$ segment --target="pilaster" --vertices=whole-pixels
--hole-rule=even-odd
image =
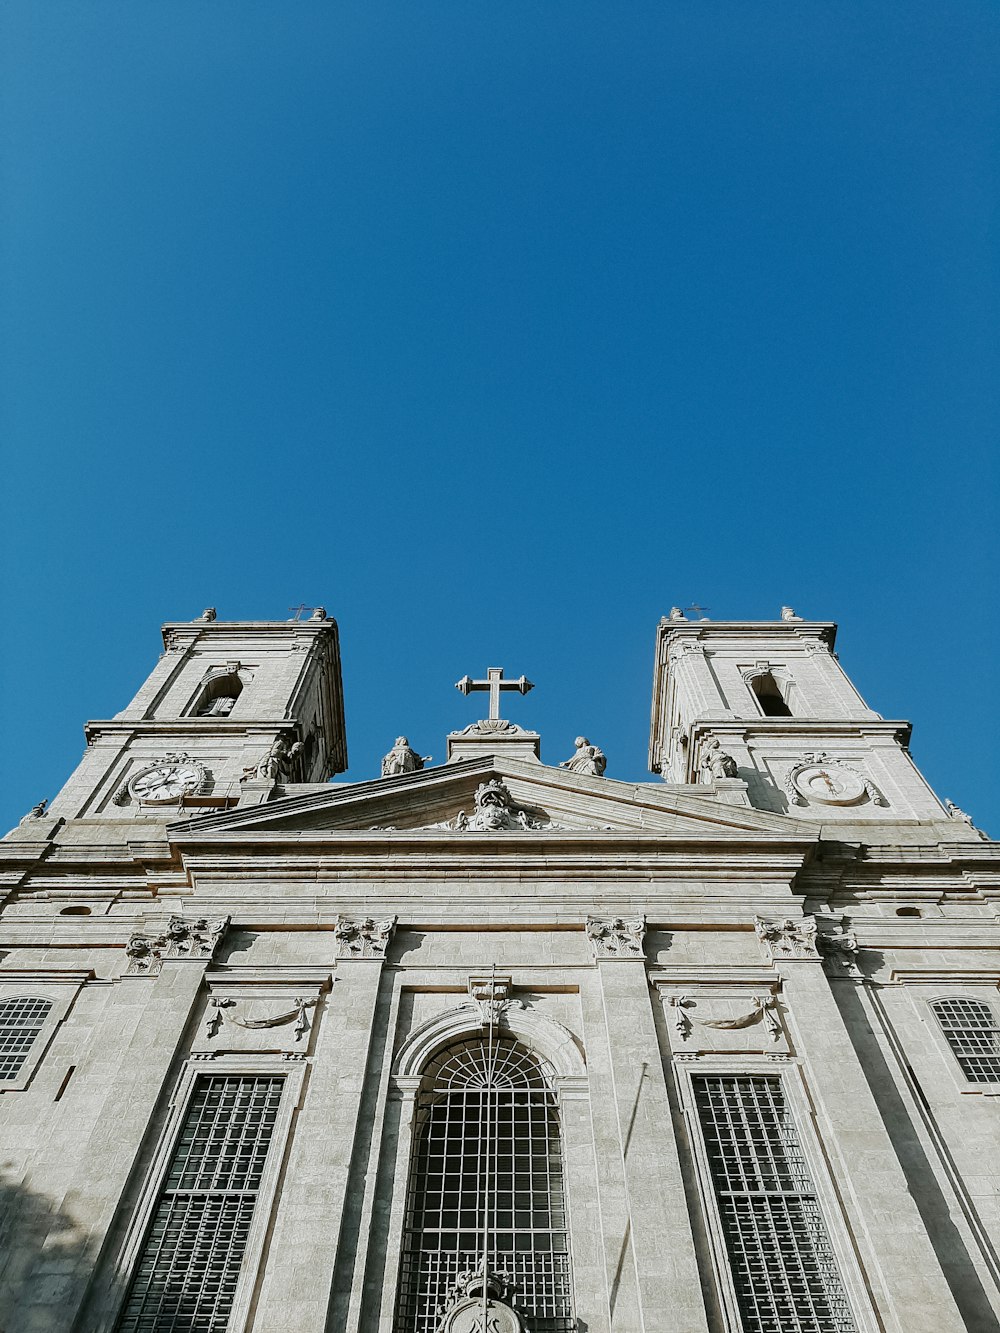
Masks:
[[[277,1213],[271,1248],[284,1259],[267,1270],[253,1325],[270,1333],[326,1333],[339,1255],[349,1238],[342,1234],[352,1161],[355,1153],[370,1050],[376,1029],[375,1017],[385,953],[395,927],[395,920],[341,920],[336,931],[338,950],[334,991],[316,1037],[310,1081],[289,1154],[288,1168]]]
[[[831,987],[864,985],[854,957],[858,948],[849,933],[820,937],[814,917],[774,922],[756,921],[757,934],[779,972],[794,1044],[800,1056],[817,1123],[883,1326],[897,1333],[962,1333],[966,1328],[936,1256]],[[827,957],[832,976],[824,971],[823,956]]]
[[[648,986],[643,949],[644,924],[642,919],[588,919],[587,927],[600,979],[604,1023],[608,1042],[613,1101],[617,1122],[617,1145],[625,1191],[626,1225],[619,1252],[607,1254],[612,1293],[620,1281],[622,1263],[632,1264],[639,1308],[637,1324],[612,1315],[611,1328],[646,1333],[697,1333],[708,1328],[677,1146],[672,1133],[672,1118]],[[606,1235],[613,1249],[618,1238]]]
[[[189,1025],[212,953],[222,933],[190,940],[174,917],[171,957],[158,957],[146,971],[122,977],[93,1032],[87,1056],[80,1063],[65,1095],[57,1152],[43,1154],[33,1172],[33,1191],[53,1199],[51,1234],[39,1240],[39,1254],[20,1297],[20,1333],[63,1333],[74,1326],[95,1273],[95,1258],[107,1242],[108,1234],[147,1138],[160,1099],[169,1083],[175,1059],[184,1046]],[[72,1264],[60,1250],[61,1231],[68,1217],[87,1232],[91,1247],[75,1256]],[[187,953],[176,952],[183,940]]]

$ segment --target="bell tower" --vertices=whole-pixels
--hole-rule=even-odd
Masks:
[[[129,705],[113,718],[86,723],[87,749],[78,767],[46,813],[67,819],[95,816],[112,819],[163,814],[176,819],[178,808],[235,805],[249,785],[324,781],[347,767],[339,636],[336,622],[317,607],[309,620],[222,622],[211,608],[193,622],[168,623],[162,627],[164,653]]]
[[[947,813],[909,756],[910,723],[886,720],[867,706],[834,654],[835,623],[806,621],[786,606],[776,622],[730,622],[690,621],[676,608],[658,624],[649,758],[651,770],[671,783],[710,783],[725,778],[745,781],[748,800],[758,808],[831,822],[944,819]]]

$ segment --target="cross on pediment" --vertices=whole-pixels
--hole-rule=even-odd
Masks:
[[[504,679],[503,668],[491,667],[487,670],[487,680],[474,680],[467,675],[456,683],[456,688],[465,695],[475,692],[489,691],[489,718],[496,721],[500,716],[500,697],[502,691],[516,691],[524,695],[533,688],[533,684],[524,675],[516,679]]]

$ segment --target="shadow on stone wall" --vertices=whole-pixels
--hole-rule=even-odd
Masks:
[[[918,1136],[909,1109],[904,1102],[869,1023],[867,1014],[854,985],[834,985],[832,989],[905,1177],[909,1191],[914,1200],[962,1317],[969,1329],[981,1333],[1000,1333],[1000,1325],[966,1245],[953,1220],[949,1206]],[[865,950],[861,956],[866,971],[884,964],[884,956],[876,950]]]
[[[70,1294],[80,1289],[81,1273],[88,1272],[93,1263],[93,1246],[78,1224],[51,1200],[17,1180],[6,1163],[0,1166],[0,1333],[20,1333],[29,1328],[35,1333],[65,1333],[71,1324],[73,1304]]]

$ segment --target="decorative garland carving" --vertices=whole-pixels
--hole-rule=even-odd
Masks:
[[[205,1035],[209,1038],[216,1036],[224,1022],[246,1030],[268,1029],[281,1026],[295,1020],[294,1038],[297,1042],[309,1031],[310,1025],[306,1010],[318,1004],[316,999],[307,1000],[300,997],[294,999],[292,1009],[269,1018],[253,1020],[241,1018],[235,1014],[231,1015],[225,1011],[235,1006],[235,1000],[214,996],[209,1003],[209,1010],[205,1019]]]
[[[689,1015],[687,1011],[694,1003],[690,996],[674,995],[668,998],[668,1003],[674,1010],[674,1026],[682,1040],[687,1040],[694,1023],[702,1027],[719,1030],[736,1030],[748,1027],[762,1021],[770,1040],[777,1040],[781,1033],[780,1023],[776,1016],[774,997],[769,995],[754,995],[751,1000],[752,1008],[745,1014],[726,1019],[708,1019]]]

